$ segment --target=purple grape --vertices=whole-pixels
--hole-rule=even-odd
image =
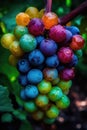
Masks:
[[[28,27],[29,33],[30,33],[35,36],[42,35],[44,32],[44,26],[42,20],[38,18],[33,18],[29,23]]]
[[[66,39],[66,31],[64,27],[60,25],[55,25],[57,26],[54,26],[50,29],[49,36],[51,39],[58,43],[64,42]]]
[[[56,43],[54,43],[56,42],[50,39],[45,39],[41,42],[40,47],[40,49],[45,56],[51,56],[55,54],[57,50],[58,47]]]

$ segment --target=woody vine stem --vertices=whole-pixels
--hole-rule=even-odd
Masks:
[[[75,9],[68,14],[60,18],[59,17],[59,22],[61,25],[65,25],[66,23],[70,21],[74,18],[79,15],[84,11],[87,11],[87,0],[84,2]],[[46,3],[46,13],[51,11],[52,4],[52,0],[44,0]]]

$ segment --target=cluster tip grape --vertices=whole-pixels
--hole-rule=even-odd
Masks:
[[[8,49],[11,53],[9,57],[9,61],[11,65],[16,66],[18,71],[19,71],[19,75],[18,80],[20,85],[21,83],[22,88],[20,92],[20,97],[24,102],[23,108],[31,116],[34,120],[38,121],[43,120],[44,123],[46,123],[50,124],[54,122],[62,109],[66,109],[70,104],[70,100],[67,94],[68,94],[70,89],[72,85],[72,79],[74,78],[75,74],[75,68],[82,53],[82,49],[84,45],[84,40],[80,34],[80,32],[78,28],[74,26],[63,26],[59,24],[59,20],[58,16],[54,13],[52,12],[44,13],[44,9],[43,9],[39,11],[37,8],[33,7],[29,7],[24,11],[26,12],[20,12],[16,17],[16,21],[17,25],[14,29],[13,33],[8,33],[3,35],[1,39],[1,43],[4,48]]]

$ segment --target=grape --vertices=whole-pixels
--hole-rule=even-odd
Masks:
[[[24,52],[19,45],[19,41],[13,41],[9,47],[9,49],[14,56],[17,57],[22,57],[24,54]]]
[[[18,98],[22,98],[20,99],[23,100],[23,106],[22,108],[28,115],[29,113],[31,118],[37,121],[43,121],[44,123],[51,124],[55,121],[59,114],[62,109],[66,109],[70,104],[70,101],[67,95],[72,85],[72,79],[74,78],[75,74],[75,67],[78,63],[79,59],[82,55],[82,49],[84,45],[84,40],[80,34],[80,33],[79,29],[75,26],[65,26],[59,25],[60,21],[55,13],[52,12],[44,13],[45,10],[43,9],[39,12],[37,8],[33,7],[28,7],[25,12],[21,12],[16,16],[16,20],[17,26],[15,27],[13,32],[14,34],[10,33],[4,34],[1,39],[1,44],[4,48],[8,49],[12,53],[9,57],[9,61],[12,65],[16,65],[17,69],[19,72],[18,80],[20,85],[21,85],[19,96]]]
[[[72,42],[70,43],[70,47],[74,50],[78,50],[83,48],[84,44],[84,40],[81,35],[74,35],[72,38]]]
[[[23,12],[22,12],[16,15],[16,21],[17,25],[25,26],[28,25],[29,21],[30,23],[30,19],[29,15]]]
[[[30,64],[33,66],[37,66],[41,65],[44,61],[45,60],[44,56],[40,50],[36,49],[30,53],[28,57],[29,59]]]
[[[22,89],[20,92],[20,96],[22,100],[26,100],[27,98],[25,94],[25,89]]]
[[[74,69],[72,68],[67,68],[63,69],[60,73],[60,78],[63,80],[67,81],[73,79],[75,75]]]
[[[43,112],[39,110],[40,111],[37,111],[32,114],[32,118],[37,121],[41,120],[42,118],[43,120],[44,114]]]
[[[74,54],[72,58],[72,59],[68,65],[69,67],[73,67],[77,65],[78,63],[78,57]]]
[[[58,108],[54,105],[53,104],[47,112],[46,110],[46,113],[47,117],[53,119],[51,118],[55,118],[59,115],[59,111]]]
[[[73,51],[68,47],[64,47],[60,48],[60,50],[58,52],[58,56],[59,60],[63,63],[68,63],[72,60],[73,56]]]
[[[75,35],[80,34],[80,30],[75,26],[67,26],[64,28],[68,30],[73,34],[71,35]]]
[[[33,85],[27,85],[25,89],[25,93],[26,97],[32,99],[37,97],[39,93],[37,87]]]
[[[45,80],[49,81],[53,81],[54,80],[58,77],[58,73],[57,69],[53,68],[45,68],[43,71],[43,73]]]
[[[70,103],[70,102],[69,98],[65,95],[63,95],[61,99],[56,102],[57,107],[60,109],[64,109],[68,107]]]
[[[14,30],[14,34],[16,37],[16,38],[20,39],[22,35],[23,37],[24,34],[28,34],[28,30],[27,27],[21,26],[19,25],[15,27]]]
[[[19,72],[23,73],[27,73],[30,69],[30,65],[27,59],[20,59],[17,64],[17,68]]]
[[[59,64],[59,60],[57,56],[58,55],[52,55],[54,56],[47,57],[46,61],[46,65],[49,67],[57,67]]]
[[[58,18],[56,14],[52,12],[47,12],[49,13],[45,13],[42,18],[42,20],[46,29],[49,29],[53,26],[58,24]]]
[[[33,7],[28,7],[25,11],[25,13],[29,15],[31,20],[33,18],[39,17],[39,12],[37,8]]]
[[[37,106],[42,108],[43,107],[44,107],[48,104],[49,100],[47,96],[45,95],[40,95],[36,98],[35,102]]]
[[[30,34],[26,34],[21,37],[19,42],[21,42],[19,44],[22,49],[26,52],[29,52],[35,49],[37,45],[36,39],[31,35]]]
[[[70,89],[72,85],[72,81],[70,80],[68,81],[60,80],[58,84],[57,84],[62,90],[64,92]]]
[[[49,99],[52,101],[56,101],[60,99],[63,95],[62,91],[58,86],[54,86],[48,94]]]
[[[35,36],[42,35],[44,31],[44,26],[42,21],[40,20],[42,19],[37,18],[33,18],[29,23],[28,27],[29,33],[30,33]]]
[[[24,107],[26,111],[32,113],[36,111],[37,109],[37,107],[33,101],[29,101],[24,103]]]
[[[16,38],[15,37],[12,33],[6,33],[8,34],[4,34],[1,39],[1,44],[4,48],[9,49],[9,47],[13,41],[15,41]]]
[[[55,42],[55,41],[49,39],[45,39],[41,42],[40,47],[40,49],[45,56],[51,56],[55,54],[57,50],[58,47],[56,43]]]
[[[28,81],[26,74],[24,75],[25,74],[21,74],[18,78],[19,83],[23,86],[27,86],[29,82]]]
[[[66,39],[66,31],[64,27],[60,25],[55,25],[57,26],[53,26],[50,30],[49,33],[49,37],[53,40],[58,43],[64,42]]]
[[[28,81],[32,84],[38,84],[43,78],[43,73],[38,69],[32,69],[28,72],[27,77]]]
[[[38,85],[38,90],[39,90],[41,94],[46,94],[51,90],[52,86],[50,82],[45,80],[42,80]]]

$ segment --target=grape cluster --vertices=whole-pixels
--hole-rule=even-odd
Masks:
[[[3,35],[1,41],[2,46],[8,49],[9,49],[12,54],[10,55],[9,60],[12,65],[16,65],[19,72],[19,76],[18,80],[22,87],[20,94],[21,99],[24,100],[24,108],[30,115],[31,113],[32,118],[37,121],[42,120],[46,123],[51,124],[49,123],[53,123],[58,116],[60,112],[61,109],[64,109],[68,107],[70,103],[70,101],[67,95],[71,86],[72,86],[72,80],[75,76],[75,72],[74,68],[77,64],[80,56],[81,50],[84,45],[84,40],[80,34],[80,32],[78,28],[74,26],[62,26],[59,24],[59,20],[57,15],[55,13],[51,12],[46,13],[41,16],[42,12],[45,12],[42,10],[39,12],[36,8],[32,7],[30,7],[24,12],[20,12],[22,13],[17,14],[16,19],[17,26],[15,28],[13,32],[13,35],[12,33],[8,33]]]

